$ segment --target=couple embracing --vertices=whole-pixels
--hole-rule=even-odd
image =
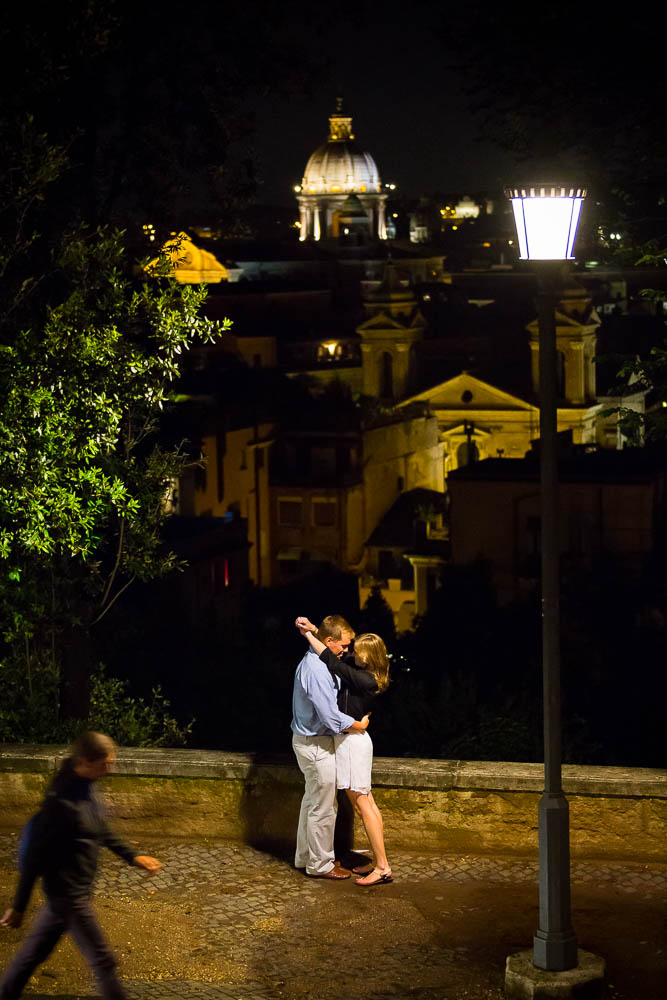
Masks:
[[[385,852],[382,817],[371,792],[372,744],[367,731],[372,700],[387,687],[389,665],[384,641],[376,634],[365,634],[356,639],[352,656],[347,655],[355,634],[345,619],[339,616],[327,616],[317,629],[307,618],[298,617],[295,624],[310,646],[297,668],[294,682],[292,731],[294,752],[305,779],[305,788],[300,813],[294,866],[312,877],[334,880],[348,879],[352,873],[335,861],[333,844],[337,802],[337,789],[344,789],[363,821],[373,854],[373,862],[353,870],[358,885],[368,887],[391,882],[392,874]]]

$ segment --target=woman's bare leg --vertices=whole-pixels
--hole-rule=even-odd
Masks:
[[[375,802],[371,792],[367,795],[348,789],[347,794],[356,809],[360,813],[372,850],[376,868],[383,871],[389,868],[385,848],[383,834],[383,821],[380,811]]]

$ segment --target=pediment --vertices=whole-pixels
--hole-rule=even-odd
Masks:
[[[463,373],[409,398],[398,405],[404,406],[417,401],[428,402],[432,410],[459,410],[465,412],[484,410],[504,410],[537,411],[537,408],[528,402],[482,380],[470,374]],[[466,403],[462,397],[468,393],[472,395]]]
[[[425,322],[419,311],[414,311],[409,316],[404,319],[381,312],[372,316],[356,327],[356,331],[362,336],[367,333],[390,331],[398,331],[402,332],[413,329],[420,329],[424,327]]]
[[[564,329],[573,330],[578,330],[584,332],[594,332],[601,323],[599,316],[593,309],[584,321],[579,318],[571,316],[557,309],[554,313],[557,332]],[[530,332],[533,337],[537,337],[539,333],[539,326],[538,319],[536,318],[526,325],[526,329]]]
[[[442,430],[442,435],[447,438],[454,437],[467,436],[469,432],[467,422],[460,423]],[[472,432],[472,437],[478,439],[488,438],[492,436],[491,432],[483,428],[478,425],[474,425]]]

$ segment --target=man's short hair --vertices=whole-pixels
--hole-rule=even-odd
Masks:
[[[317,636],[323,643],[328,637],[338,642],[342,637],[343,632],[349,633],[350,637],[354,637],[354,631],[350,624],[342,616],[336,615],[331,615],[324,618],[318,629]]]

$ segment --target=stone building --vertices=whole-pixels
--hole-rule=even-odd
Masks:
[[[420,488],[432,491],[442,490],[442,453],[436,419],[414,408],[398,418],[390,417],[372,427],[331,430],[304,429],[283,432],[272,448],[270,478],[271,581],[281,583],[328,566],[344,571],[362,573],[365,561],[365,544],[380,520],[403,492]]]
[[[667,492],[667,477],[661,457],[641,448],[588,453],[574,448],[565,449],[559,461],[558,506],[558,544],[562,574],[574,569],[589,571],[602,559],[613,559],[629,575],[638,575],[655,543]],[[466,564],[480,557],[492,561],[500,600],[505,602],[519,598],[538,585],[540,572],[540,529],[541,515],[538,453],[519,459],[491,459],[455,470],[448,478],[451,556],[454,563]]]

